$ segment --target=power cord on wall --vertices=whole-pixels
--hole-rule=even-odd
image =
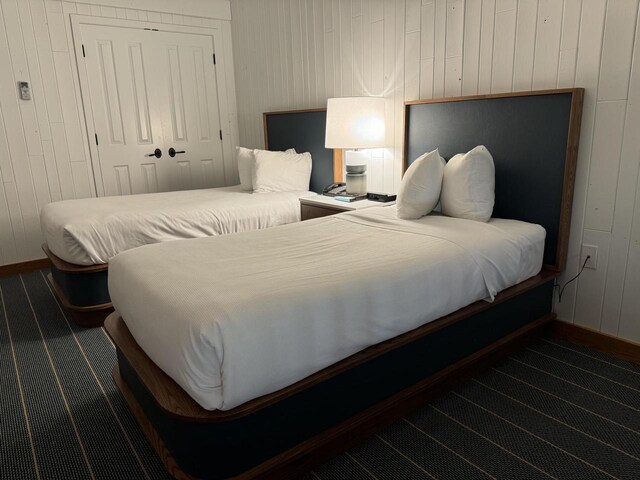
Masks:
[[[576,275],[565,283],[561,288],[560,287],[560,285],[556,284],[555,283],[554,288],[558,288],[560,288],[558,297],[558,302],[561,303],[562,296],[565,289],[568,285],[579,277],[582,273],[586,266],[586,265],[591,257],[587,255],[583,264],[580,270],[577,275]]]

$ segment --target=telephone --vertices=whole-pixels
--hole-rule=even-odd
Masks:
[[[341,182],[339,183],[333,183],[329,185],[323,189],[323,195],[330,196],[337,196],[346,194],[346,183]]]

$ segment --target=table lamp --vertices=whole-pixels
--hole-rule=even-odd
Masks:
[[[358,149],[375,148],[381,148],[385,146],[385,99],[380,97],[341,97],[343,98],[328,98],[326,126],[325,148],[338,148],[345,149],[346,180],[346,190],[349,195],[367,194],[366,168],[368,155]]]

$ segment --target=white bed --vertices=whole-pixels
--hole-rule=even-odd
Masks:
[[[46,205],[41,211],[41,227],[49,250],[59,258],[75,265],[91,265],[108,263],[112,257],[119,253],[142,245],[254,230],[300,221],[299,198],[317,195],[312,192],[285,192],[254,194],[238,186],[218,188],[62,201]]]
[[[397,220],[395,206],[363,210],[270,229],[234,235],[152,245],[120,254],[110,261],[109,287],[113,303],[135,339],[149,357],[205,409],[227,410],[250,400],[285,387],[364,348],[396,336],[481,299],[492,299],[497,293],[538,273],[542,265],[545,234],[543,227],[514,220],[494,219],[487,223],[430,215],[417,220]]]

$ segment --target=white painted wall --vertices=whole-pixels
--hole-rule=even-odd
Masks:
[[[404,100],[498,92],[577,86],[586,88],[568,267],[562,282],[577,273],[582,242],[599,246],[598,269],[587,271],[565,291],[562,303],[555,306],[560,318],[612,334],[640,342],[640,202],[639,175],[640,153],[640,43],[637,0],[363,0],[232,0],[231,8],[241,144],[252,147],[262,146],[262,111],[325,106],[328,97],[355,95],[384,95],[388,100],[389,149],[370,176],[376,175],[375,186],[388,191],[396,191],[400,183]]]
[[[88,0],[84,2],[51,0],[0,0],[0,265],[13,263],[42,257],[39,211],[44,204],[52,201],[95,196],[95,185],[92,178],[87,135],[85,127],[69,15],[74,13],[104,17],[138,20],[162,23],[211,27],[220,25],[228,40],[226,56],[231,57],[230,32],[230,6],[227,0]],[[32,101],[18,100],[17,81],[29,81],[32,92]],[[233,87],[232,69],[228,69]]]

